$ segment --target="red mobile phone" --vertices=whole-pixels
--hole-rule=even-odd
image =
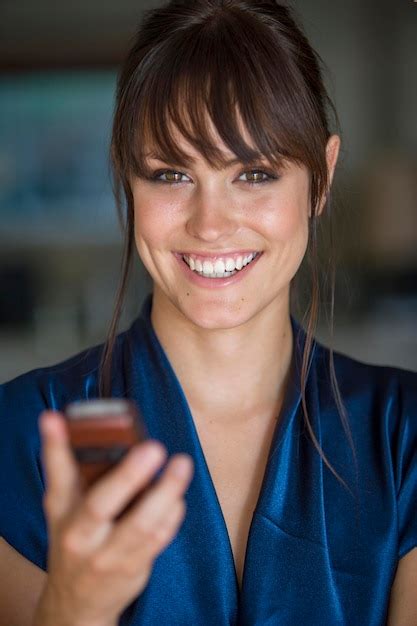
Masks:
[[[63,412],[66,419],[70,442],[73,451],[79,466],[82,479],[85,489],[91,485],[122,459],[132,446],[143,441],[149,437],[147,431],[136,406],[132,401],[121,398],[111,398],[101,399],[97,398],[70,403],[65,407]]]

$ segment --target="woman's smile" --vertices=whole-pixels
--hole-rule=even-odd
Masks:
[[[211,289],[222,288],[232,285],[245,278],[260,258],[263,253],[255,252],[245,256],[241,255],[235,258],[226,256],[217,258],[208,258],[202,262],[199,258],[194,259],[192,256],[173,253],[184,276],[195,285]]]

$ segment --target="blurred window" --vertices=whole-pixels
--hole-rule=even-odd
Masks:
[[[47,243],[52,239],[79,243],[83,238],[118,241],[120,237],[111,189],[108,158],[113,102],[117,74],[111,71],[67,72],[46,72],[3,76],[0,85],[0,238],[10,243]]]

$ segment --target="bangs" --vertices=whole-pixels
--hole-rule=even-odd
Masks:
[[[189,26],[185,30],[179,29],[150,53],[144,56],[136,70],[136,81],[126,94],[130,120],[122,168],[127,173],[145,177],[149,175],[146,156],[151,153],[172,164],[188,167],[192,161],[191,156],[180,149],[173,133],[174,128],[213,168],[220,169],[227,164],[224,153],[217,147],[209,124],[209,120],[224,143],[240,162],[248,164],[262,157],[276,165],[281,165],[284,159],[306,164],[310,169],[317,157],[312,146],[323,139],[317,136],[317,113],[310,99],[301,97],[307,90],[299,74],[288,62],[276,40],[276,34],[253,13],[224,10]],[[244,140],[244,135],[252,140],[250,145]]]

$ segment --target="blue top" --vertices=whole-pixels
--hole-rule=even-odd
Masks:
[[[292,316],[294,344],[291,380],[281,415],[275,430],[259,498],[253,514],[247,546],[241,595],[239,590],[227,528],[185,395],[151,324],[152,295],[147,296],[139,317],[117,339],[112,387],[114,396],[132,398],[139,406],[150,436],[163,441],[169,453],[186,452],[194,458],[195,474],[186,494],[187,513],[179,532],[155,562],[147,588],[123,613],[120,625],[270,626],[380,626],[385,624],[390,591],[399,558],[417,545],[417,374],[400,368],[369,365],[334,352],[334,364],[358,458],[358,482],[352,455],[331,391],[327,348],[315,341],[306,390],[307,408],[317,440],[333,467],[350,486],[353,496],[336,479],[317,452],[304,425],[299,380],[305,331]],[[37,422],[40,412],[46,408],[61,410],[68,401],[97,397],[97,370],[103,345],[85,351],[57,365],[33,370],[0,386],[0,532],[9,544],[44,570],[47,566],[47,536],[42,508],[43,480]]]

